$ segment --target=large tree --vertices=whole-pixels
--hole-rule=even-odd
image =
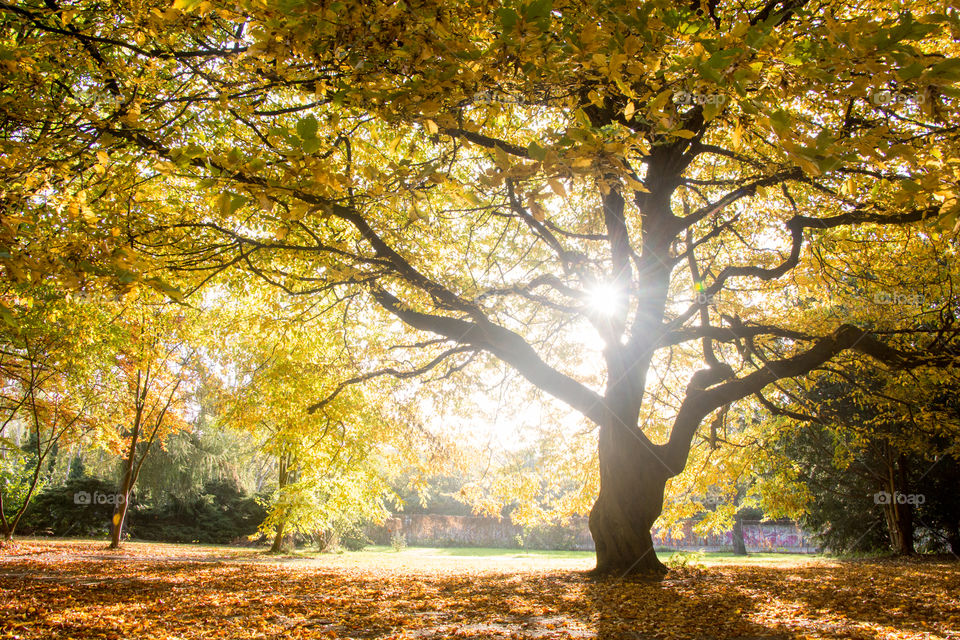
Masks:
[[[449,370],[480,354],[498,359],[599,426],[600,492],[589,518],[601,572],[662,574],[650,537],[668,479],[682,471],[699,425],[713,413],[779,379],[801,376],[845,350],[856,350],[898,369],[951,364],[956,353],[951,331],[903,347],[895,332],[880,337],[859,326],[797,327],[785,309],[756,304],[757,296],[790,284],[790,273],[811,258],[810,243],[876,238],[889,226],[924,225],[923,233],[941,235],[957,218],[957,15],[942,2],[862,3],[850,6],[793,0],[675,2],[471,1],[210,2],[131,0],[111,4],[33,0],[0,6],[6,77],[2,90],[5,206],[24,220],[6,230],[9,270],[31,261],[29,238],[71,211],[90,211],[89,229],[109,266],[135,272],[155,263],[198,274],[198,284],[237,267],[295,294],[340,302],[345,320],[364,324],[390,316],[418,334],[388,350],[368,344],[367,371],[349,381]],[[666,370],[680,385],[667,403],[654,374]],[[128,253],[113,251],[108,230],[128,243]],[[591,329],[603,340],[601,349],[582,337]],[[683,366],[663,369],[675,354],[683,354]]]

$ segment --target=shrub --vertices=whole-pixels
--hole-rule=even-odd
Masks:
[[[231,483],[215,481],[205,484],[200,495],[187,500],[174,499],[160,508],[135,509],[131,517],[130,530],[133,537],[157,541],[227,544],[236,539],[256,533],[257,528],[266,516],[266,511],[254,497],[248,496]]]
[[[98,496],[116,496],[116,484],[95,477],[85,476],[69,479],[64,485],[48,486],[36,496],[23,518],[21,531],[35,535],[78,536],[108,536],[114,507],[112,502],[96,500]],[[91,498],[88,503],[86,497]]]
[[[407,546],[407,543],[405,535],[402,531],[397,530],[392,533],[390,540],[391,546],[395,552],[401,552],[405,550]]]

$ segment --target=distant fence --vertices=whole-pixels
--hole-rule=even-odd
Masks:
[[[504,519],[476,516],[455,516],[424,514],[404,514],[389,518],[383,525],[368,528],[367,534],[375,544],[389,544],[395,532],[402,534],[408,545],[418,546],[520,548],[595,550],[586,518],[571,518],[566,526],[544,526],[525,529]],[[818,551],[809,534],[790,522],[771,522],[743,521],[744,543],[749,552],[774,551],[798,553],[812,553]],[[668,536],[663,532],[654,532],[654,546],[664,549],[720,551],[732,549],[732,532],[703,536],[693,533],[693,522],[685,522],[679,532],[679,537]]]

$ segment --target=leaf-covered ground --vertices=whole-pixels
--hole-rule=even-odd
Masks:
[[[275,561],[248,551],[206,547],[138,544],[110,553],[101,542],[23,542],[0,549],[0,638],[198,639],[203,638],[590,638],[621,639],[670,638],[712,639],[801,638],[960,638],[960,565],[953,562],[829,562],[821,560],[716,565],[675,570],[664,583],[650,584],[620,580],[593,581],[582,573],[589,563],[583,559],[425,557],[416,553],[329,556],[313,560]]]

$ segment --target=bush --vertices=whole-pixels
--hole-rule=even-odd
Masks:
[[[550,550],[579,550],[577,531],[571,527],[558,524],[542,524],[524,527],[522,536],[518,536],[519,546],[527,549]]]
[[[148,540],[218,544],[227,544],[238,538],[253,535],[266,516],[266,511],[254,497],[248,496],[231,483],[216,481],[205,484],[200,495],[187,500],[174,499],[160,508],[138,508],[130,515],[130,536]]]
[[[37,535],[74,536],[83,537],[87,536],[102,537],[109,535],[110,525],[114,509],[114,504],[98,496],[116,496],[116,484],[94,477],[86,476],[68,480],[65,484],[47,487],[37,495],[23,517],[21,532]]]
[[[343,551],[359,551],[374,543],[371,539],[367,536],[362,525],[358,524],[344,524],[312,536],[320,552],[331,553]]]
[[[340,546],[349,551],[360,551],[373,543],[371,539],[366,534],[363,527],[359,525],[355,525],[340,533],[340,538],[339,542]]]
[[[266,516],[266,511],[254,498],[246,495],[233,484],[218,481],[205,484],[201,494],[189,500],[173,500],[160,507],[137,504],[133,497],[127,516],[127,530],[131,538],[171,542],[227,544],[238,538],[252,535]],[[47,488],[36,497],[24,517],[22,531],[26,533],[62,536],[108,536],[114,508],[113,500],[97,500],[96,496],[115,496],[117,491],[113,483],[91,477],[70,480],[63,485]],[[77,496],[90,496],[90,503],[77,502]]]
[[[392,533],[390,540],[391,546],[395,552],[401,552],[405,550],[407,546],[406,536],[401,530],[397,530]]]

